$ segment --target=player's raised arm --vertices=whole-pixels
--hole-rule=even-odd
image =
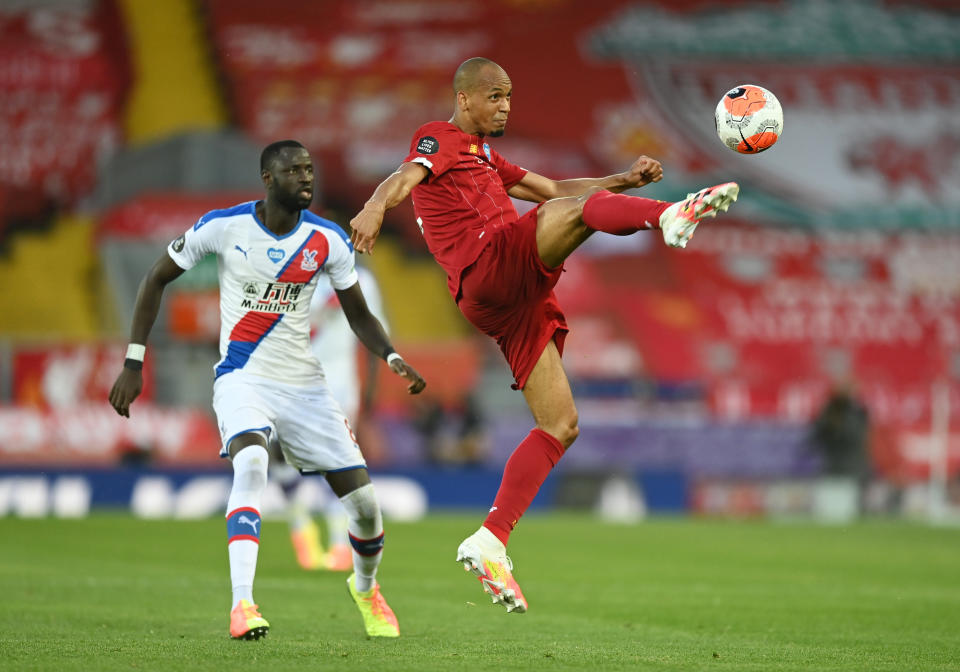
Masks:
[[[173,261],[165,252],[155,263],[143,279],[138,290],[130,334],[130,347],[122,369],[109,394],[109,402],[120,415],[128,418],[130,405],[142,391],[142,367],[143,355],[149,334],[158,314],[163,292],[166,285],[181,275],[185,271]]]
[[[352,242],[356,251],[363,253],[372,253],[373,246],[379,234],[385,212],[398,205],[406,199],[415,186],[421,182],[428,174],[428,168],[418,163],[407,162],[403,164],[379,185],[361,210],[350,222]]]
[[[642,155],[631,166],[628,170],[617,174],[599,178],[580,178],[564,180],[553,180],[529,171],[516,185],[509,189],[508,193],[515,198],[535,202],[542,202],[551,199],[581,195],[590,189],[598,187],[616,193],[643,186],[648,183],[661,181],[664,172],[659,161]]]
[[[345,290],[336,290],[343,312],[355,334],[368,350],[382,357],[394,372],[410,381],[408,387],[409,393],[416,394],[422,391],[426,385],[425,381],[415,369],[404,361],[402,357],[394,351],[392,344],[381,324],[369,309],[359,283]]]

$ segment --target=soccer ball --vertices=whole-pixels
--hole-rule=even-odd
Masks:
[[[716,131],[720,139],[728,148],[743,154],[755,154],[766,150],[776,143],[782,133],[783,125],[783,115],[782,108],[777,98],[765,88],[750,84],[744,84],[731,89],[721,99],[716,107],[715,116]]]

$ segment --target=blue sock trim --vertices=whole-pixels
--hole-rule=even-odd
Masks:
[[[355,551],[362,556],[369,557],[381,552],[384,544],[384,535],[382,532],[379,536],[373,539],[365,540],[360,539],[351,534],[349,536],[351,544]]]
[[[227,516],[227,524],[228,544],[237,540],[249,540],[259,543],[261,523],[261,518],[259,512],[251,507],[240,507],[230,512]]]

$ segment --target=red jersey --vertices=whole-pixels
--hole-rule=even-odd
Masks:
[[[449,292],[458,299],[461,272],[476,260],[490,238],[489,233],[501,227],[513,225],[519,217],[507,192],[525,176],[527,171],[503,159],[482,137],[465,133],[449,122],[430,122],[419,128],[414,135],[406,161],[419,163],[429,169],[429,175],[412,190],[412,199],[419,226],[431,253],[447,273]]]

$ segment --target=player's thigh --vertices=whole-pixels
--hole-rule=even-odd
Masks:
[[[533,416],[537,426],[559,439],[566,446],[576,438],[578,419],[577,412],[570,385],[564,369],[559,352],[553,340],[547,344],[526,381],[522,391]]]
[[[573,251],[589,238],[593,231],[584,224],[582,219],[583,207],[589,197],[600,188],[594,188],[580,196],[553,199],[544,203],[538,208],[537,217],[536,242],[538,254],[545,265],[551,268],[559,267]]]
[[[366,465],[349,422],[326,386],[301,390],[287,399],[285,407],[279,412],[276,421],[277,437],[287,462],[305,473],[327,473],[362,468]]]
[[[262,445],[266,445],[268,439],[275,431],[273,402],[267,390],[259,387],[253,382],[233,372],[217,379],[214,384],[213,405],[221,436],[221,457],[227,457],[229,453],[235,453],[243,445],[251,445],[249,436],[259,435],[263,437]]]

